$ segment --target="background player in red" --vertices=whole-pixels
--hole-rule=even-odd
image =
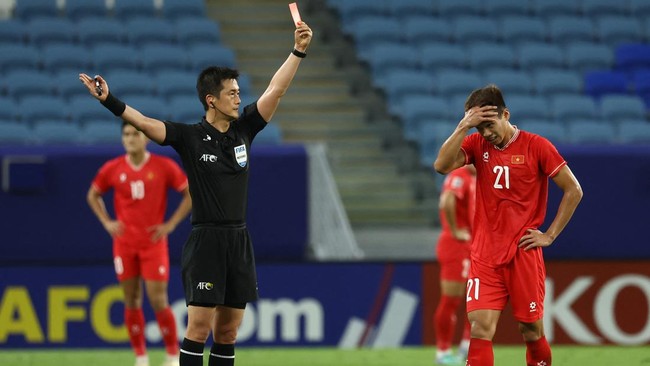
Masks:
[[[113,247],[115,271],[124,293],[125,309],[124,316],[131,344],[136,356],[136,366],[145,366],[149,365],[144,334],[145,321],[142,309],[142,279],[144,279],[146,293],[160,328],[167,355],[164,366],[178,365],[179,350],[175,320],[168,301],[167,289],[169,274],[169,261],[167,237],[188,214],[191,208],[187,179],[180,167],[172,159],[149,153],[146,148],[148,140],[144,134],[124,122],[122,128],[122,142],[127,154],[108,161],[101,167],[88,192],[87,199],[89,205],[106,230],[113,238]],[[168,221],[164,221],[167,202],[167,192],[170,187],[182,194],[182,200]],[[115,219],[111,218],[105,207],[102,197],[110,188],[114,190]]]
[[[471,230],[475,209],[476,170],[473,165],[468,165],[450,172],[445,179],[439,201],[440,217],[442,228],[436,249],[436,256],[440,266],[440,278],[441,298],[436,309],[434,321],[436,337],[436,363],[444,365],[459,364],[466,356],[469,345],[470,331],[469,323],[466,316],[462,318],[465,324],[464,331],[459,349],[460,358],[452,353],[451,345],[457,318],[457,310],[464,299],[470,260]]]
[[[510,115],[501,92],[494,84],[471,92],[465,104],[465,116],[442,146],[434,165],[438,172],[445,174],[466,164],[474,164],[477,171],[476,212],[472,237],[470,270],[467,287],[467,308],[471,329],[471,337],[467,366],[494,365],[492,341],[500,315],[508,300],[511,304],[514,316],[519,323],[519,329],[527,346],[526,365],[551,366],[551,349],[544,335],[543,322],[543,310],[545,291],[545,270],[542,248],[551,245],[568,223],[581,199],[583,194],[579,183],[556,148],[545,138],[519,129],[510,123]],[[549,177],[564,192],[555,217],[545,232],[539,231],[546,214]],[[475,128],[479,132],[466,136],[470,128]]]

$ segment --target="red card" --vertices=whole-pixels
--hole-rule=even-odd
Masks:
[[[298,26],[298,22],[302,21],[301,20],[300,14],[296,3],[294,2],[289,4],[289,8],[295,25]]]

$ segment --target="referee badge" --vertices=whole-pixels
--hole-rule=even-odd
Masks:
[[[245,167],[247,163],[247,155],[246,146],[247,145],[244,144],[234,147],[235,157],[237,162],[241,167]]]

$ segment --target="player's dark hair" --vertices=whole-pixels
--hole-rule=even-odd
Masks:
[[[491,105],[497,107],[498,116],[500,117],[502,113],[506,106],[501,90],[494,84],[490,84],[482,88],[474,90],[468,97],[464,105],[465,111],[477,106],[479,107]]]
[[[209,109],[205,97],[209,94],[211,94],[218,98],[223,87],[223,80],[237,79],[239,77],[239,73],[237,70],[225,67],[220,67],[212,66],[203,70],[198,77],[196,87],[199,98],[206,112]]]

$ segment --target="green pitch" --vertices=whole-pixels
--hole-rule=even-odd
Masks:
[[[434,349],[429,347],[412,347],[396,349],[368,350],[340,350],[332,348],[246,348],[242,347],[237,350],[236,365],[243,366],[391,366],[399,365],[418,366],[433,366]],[[129,349],[104,350],[13,350],[0,349],[0,366],[97,366],[132,365],[135,360]],[[553,365],[618,366],[650,366],[650,347],[579,346],[553,346]],[[520,366],[525,364],[524,354],[525,350],[523,346],[499,346],[495,348],[495,366]],[[162,362],[163,356],[162,349],[150,350],[150,366],[157,366]],[[207,366],[207,356],[203,358]]]

